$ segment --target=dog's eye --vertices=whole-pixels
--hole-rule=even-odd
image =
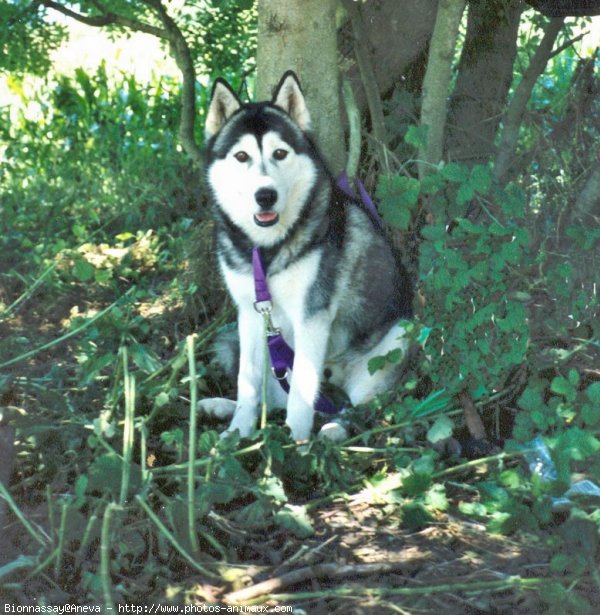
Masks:
[[[243,163],[247,162],[249,159],[249,155],[244,151],[240,151],[233,155],[234,156],[238,162]]]
[[[276,149],[273,153],[273,158],[278,161],[280,161],[286,158],[289,152],[283,149]]]

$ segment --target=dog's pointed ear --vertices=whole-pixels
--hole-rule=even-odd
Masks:
[[[302,92],[299,81],[296,75],[293,71],[287,71],[284,75],[275,89],[272,102],[287,112],[300,128],[305,131],[310,129],[310,117],[303,93]]]
[[[227,81],[219,77],[214,83],[205,123],[205,135],[207,140],[218,133],[230,116],[242,106],[240,100]]]

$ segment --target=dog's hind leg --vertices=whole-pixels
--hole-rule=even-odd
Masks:
[[[400,380],[402,373],[402,367],[408,354],[408,345],[403,327],[396,323],[387,333],[378,344],[367,352],[358,354],[352,357],[344,367],[343,374],[340,379],[340,384],[347,394],[353,406],[368,402],[377,395],[391,388]],[[320,431],[320,436],[335,441],[341,441],[347,437],[347,431],[342,416],[324,424]],[[403,358],[396,364],[388,364],[382,369],[372,374],[368,371],[368,364],[371,358],[387,355],[391,351],[399,348],[403,350]]]
[[[408,354],[409,345],[404,328],[399,324],[394,324],[379,343],[365,353],[353,358],[346,367],[344,375],[344,389],[353,405],[363,404],[396,384],[402,375],[404,361]],[[388,363],[381,369],[371,374],[368,369],[368,363],[372,358],[386,356],[389,352],[398,348],[402,350],[403,356],[401,360],[396,363]]]

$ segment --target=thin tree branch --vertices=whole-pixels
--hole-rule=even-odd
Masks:
[[[590,33],[589,29],[582,32],[578,35],[570,39],[564,43],[554,50],[553,50],[548,59],[551,59],[558,55],[568,48],[575,44],[577,42],[582,39]]]
[[[264,581],[257,584],[225,595],[224,600],[226,604],[239,604],[258,597],[302,582],[308,579],[322,578],[333,579],[354,578],[371,575],[382,575],[405,569],[407,564],[426,559],[422,554],[417,553],[412,549],[407,549],[397,561],[368,564],[362,564],[341,565],[337,563],[326,563],[307,566]]]
[[[422,177],[432,169],[432,165],[437,165],[442,158],[447,111],[448,90],[450,82],[453,56],[460,23],[465,6],[465,0],[440,0],[433,32],[430,44],[428,62],[423,84],[423,100],[421,110],[421,125],[428,127],[427,143],[425,147],[420,148],[419,155],[419,176]]]
[[[190,49],[183,34],[160,0],[143,0],[144,3],[155,10],[167,33],[170,44],[171,52],[182,75],[181,109],[179,134],[182,145],[195,164],[201,166],[203,162],[203,154],[195,139],[196,103],[195,87],[196,83],[196,74]]]
[[[349,80],[344,78],[342,84],[342,92],[349,128],[349,132],[348,155],[346,165],[346,173],[351,178],[356,176],[358,169],[360,154],[360,137],[361,130],[360,115]]]
[[[113,13],[107,10],[98,2],[93,2],[94,5],[102,14],[92,16],[82,14],[72,10],[53,0],[41,0],[40,4],[87,25],[95,27],[104,27],[110,25],[119,25],[134,30],[150,34],[163,39],[169,40],[169,33],[165,30],[137,20]]]
[[[544,28],[544,35],[528,65],[508,107],[504,117],[502,134],[494,169],[494,176],[497,181],[503,181],[511,165],[516,151],[521,123],[533,88],[538,78],[542,74],[551,55],[553,46],[559,32],[563,26],[564,18],[551,18]]]
[[[362,16],[358,4],[352,0],[343,0],[342,4],[350,17],[354,39],[354,51],[357,61],[366,97],[370,115],[373,135],[379,147],[378,155],[383,169],[385,162],[384,150],[387,143],[382,105],[375,73],[372,64],[369,50],[366,43],[367,39]]]

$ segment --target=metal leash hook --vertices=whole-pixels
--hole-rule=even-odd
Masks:
[[[256,311],[263,316],[263,321],[264,325],[265,335],[267,337],[280,334],[280,329],[275,326],[272,320],[272,302],[269,300],[264,300],[262,301],[255,301],[253,305]]]

